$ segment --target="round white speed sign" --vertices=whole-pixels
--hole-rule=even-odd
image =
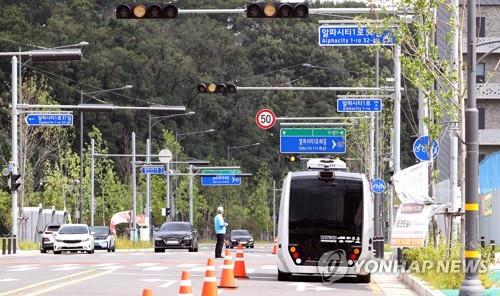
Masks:
[[[269,129],[273,127],[276,123],[276,117],[274,113],[271,109],[262,109],[257,112],[255,119],[257,126],[262,129]]]

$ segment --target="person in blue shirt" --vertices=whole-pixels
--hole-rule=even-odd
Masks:
[[[225,223],[224,220],[223,215],[224,211],[223,207],[218,207],[217,212],[217,214],[214,219],[214,224],[217,241],[215,251],[215,258],[223,258],[222,253],[223,244],[226,231],[226,227],[228,226],[228,223]]]

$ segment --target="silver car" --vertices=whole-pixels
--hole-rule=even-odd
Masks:
[[[107,250],[109,252],[115,252],[115,239],[110,230],[109,227],[105,226],[93,226],[95,227],[91,227],[91,232],[95,233],[94,234],[94,247],[96,250],[99,249]]]

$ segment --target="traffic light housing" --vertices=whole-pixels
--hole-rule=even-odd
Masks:
[[[116,17],[119,19],[153,19],[178,18],[178,9],[176,5],[172,4],[165,4],[155,3],[149,4],[135,3],[130,4],[120,4],[116,9]]]
[[[291,163],[299,162],[300,161],[300,157],[295,155],[287,155],[286,158],[287,161]]]
[[[292,3],[270,2],[263,2],[259,3],[253,3],[247,4],[247,8],[246,10],[248,18],[305,18],[309,16],[309,5],[306,3]]]
[[[11,192],[17,191],[21,185],[21,179],[20,181],[21,175],[17,174],[11,174],[10,177],[10,188]]]
[[[235,84],[233,83],[202,83],[198,84],[197,89],[199,93],[217,93],[219,94],[224,93],[222,94],[231,93],[235,93],[237,92],[237,88]]]

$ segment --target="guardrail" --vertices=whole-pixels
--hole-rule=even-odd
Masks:
[[[11,236],[9,237],[0,237],[0,241],[1,247],[2,250],[1,255],[5,255],[16,254],[17,248],[17,240],[15,236]]]

